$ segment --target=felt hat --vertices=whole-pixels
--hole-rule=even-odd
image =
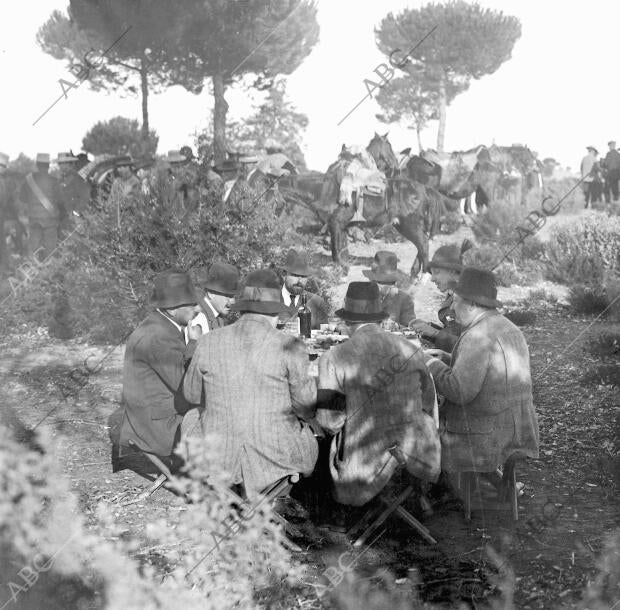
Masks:
[[[37,153],[35,162],[37,163],[46,164],[50,164],[50,155],[47,153]]]
[[[290,249],[287,254],[286,260],[284,265],[284,269],[288,274],[306,277],[314,274],[315,270],[311,269],[309,265],[307,253],[303,252],[299,252],[294,249]]]
[[[492,308],[501,307],[502,303],[497,300],[497,288],[495,275],[491,271],[477,267],[464,267],[454,291],[458,295],[462,298],[479,305]]]
[[[213,170],[219,174],[230,172],[237,172],[240,166],[240,162],[234,159],[226,159],[220,163],[213,166]]]
[[[598,150],[593,146],[587,146],[586,148],[587,150],[591,150],[596,154],[598,154]]]
[[[280,313],[286,313],[292,316],[296,313],[295,308],[288,307],[281,302],[281,296],[282,284],[275,272],[270,269],[259,269],[248,274],[241,296],[230,308],[232,311],[250,312],[262,314],[274,315]]]
[[[461,252],[459,248],[456,244],[440,246],[435,252],[431,261],[430,262],[430,268],[445,269],[455,271],[461,271],[463,267],[461,257]]]
[[[186,146],[181,147],[180,152],[179,150],[180,155],[184,157],[186,160],[190,160],[194,159],[193,151],[192,150],[190,146],[184,145]]]
[[[154,307],[167,309],[190,305],[196,305],[198,301],[197,295],[191,280],[189,273],[183,271],[171,270],[157,274],[154,279],[154,289],[150,303]]]
[[[72,163],[78,161],[78,158],[73,155],[72,153],[68,152],[59,152],[57,158],[53,161],[56,163]]]
[[[115,167],[120,167],[124,166],[135,167],[135,163],[131,157],[132,156],[125,155],[117,157],[115,160],[114,158],[114,163]]]
[[[8,167],[9,160],[9,156],[7,154],[0,152],[0,165],[6,167]]]
[[[397,281],[401,277],[397,268],[398,259],[396,254],[391,251],[381,250],[383,251],[377,251],[374,257],[374,261],[370,269],[364,270],[361,272],[372,281],[383,283],[392,283]]]
[[[188,159],[178,150],[170,150],[166,156],[165,161],[172,163],[184,162]]]
[[[351,282],[348,286],[344,302],[344,307],[336,311],[335,315],[346,321],[355,322],[365,322],[380,321],[385,319],[390,316],[386,311],[382,309],[382,300],[378,285],[374,282]]]
[[[234,296],[238,289],[239,283],[239,273],[236,267],[230,264],[222,262],[215,262],[207,269],[203,269],[198,272],[198,282],[200,286],[209,292],[230,297]]]

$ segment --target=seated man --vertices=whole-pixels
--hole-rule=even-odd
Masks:
[[[151,303],[156,309],[136,328],[127,341],[124,359],[122,404],[123,410],[121,423],[119,456],[129,453],[127,449],[130,441],[146,452],[165,458],[171,455],[180,435],[179,427],[184,415],[192,406],[183,398],[181,386],[186,367],[193,354],[201,330],[199,326],[189,327],[189,341],[186,346],[183,330],[198,311],[195,292],[188,273],[170,270],[155,277]]]
[[[348,287],[344,305],[336,314],[346,322],[351,339],[327,351],[319,360],[319,399],[317,420],[324,429],[334,434],[330,452],[330,470],[334,483],[333,496],[341,504],[360,506],[368,502],[384,488],[398,467],[398,462],[388,449],[396,445],[404,454],[409,472],[418,478],[434,481],[440,473],[440,448],[438,432],[432,416],[435,394],[432,380],[425,366],[420,348],[404,338],[385,332],[378,324],[389,315],[382,309],[380,293],[374,282],[351,282]],[[344,409],[334,411],[333,398],[344,394]]]
[[[199,270],[197,286],[205,290],[205,296],[198,301],[203,313],[197,316],[197,322],[202,324],[204,333],[227,325],[226,316],[230,313],[230,309],[239,285],[239,272],[233,265],[222,262],[214,262],[208,270],[203,269]]]
[[[437,391],[447,399],[441,414],[443,418],[441,431],[442,453],[442,469],[449,472],[493,472],[513,454],[518,453],[528,457],[538,457],[539,433],[533,402],[528,348],[522,331],[495,309],[502,305],[497,299],[497,290],[492,272],[474,267],[466,267],[463,271],[454,292],[454,311],[463,331],[451,355],[439,350],[430,350],[425,356],[427,365],[434,378]],[[437,354],[444,360],[436,359]]]
[[[463,267],[462,260],[463,254],[474,245],[466,238],[459,247],[455,244],[442,246],[437,249],[430,263],[433,282],[441,292],[445,294],[445,298],[440,307],[437,314],[443,328],[433,323],[417,320],[409,326],[415,330],[419,331],[424,339],[435,344],[437,348],[447,352],[451,352],[461,332],[461,327],[456,321],[453,309],[453,290],[457,283]]]
[[[397,268],[397,257],[395,253],[388,251],[379,251],[375,256],[375,260],[378,260],[378,264],[362,273],[371,280],[378,283],[382,297],[382,308],[387,311],[389,318],[402,327],[406,327],[415,320],[415,312],[413,300],[410,295],[397,287],[396,282],[402,277]]]
[[[317,442],[307,421],[315,416],[316,382],[308,376],[308,356],[302,341],[275,329],[279,313],[290,312],[281,302],[281,283],[274,271],[263,269],[249,273],[242,296],[231,308],[242,313],[240,319],[231,325],[201,337],[184,382],[184,395],[189,402],[203,405],[202,423],[204,435],[215,435],[222,444],[221,460],[213,466],[231,474],[231,484],[243,484],[248,497],[252,497],[281,478],[294,473],[311,474],[318,456]]]
[[[294,309],[293,320],[297,315],[296,311],[301,305],[300,297],[303,293],[307,298],[306,306],[310,309],[312,316],[312,329],[319,329],[321,324],[328,323],[328,307],[320,296],[306,290],[309,278],[313,271],[309,266],[307,255],[290,248],[284,267],[286,273],[281,293],[281,302]],[[280,315],[281,322],[287,322],[291,320],[291,315]]]

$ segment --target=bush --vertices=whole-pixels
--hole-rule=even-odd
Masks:
[[[171,205],[165,178],[159,177],[149,195],[142,194],[122,206],[118,223],[116,205],[107,205],[87,212],[78,234],[74,234],[39,272],[38,276],[18,295],[20,308],[8,307],[2,323],[6,332],[22,323],[50,326],[58,336],[68,328],[92,341],[115,342],[132,330],[144,316],[152,288],[152,280],[155,273],[171,268],[190,268],[209,264],[217,259],[234,264],[243,272],[278,261],[287,247],[287,241],[270,202],[263,195],[248,188],[225,206],[213,190],[202,190],[198,210],[178,210]]]
[[[550,280],[566,284],[602,285],[606,275],[620,272],[620,218],[607,216],[603,214],[593,214],[570,225],[564,225],[551,231],[551,240],[545,245],[546,277]]]
[[[595,315],[599,315],[606,309],[608,302],[603,287],[595,287],[583,284],[576,284],[570,288],[568,299],[569,304],[575,313],[580,314]]]

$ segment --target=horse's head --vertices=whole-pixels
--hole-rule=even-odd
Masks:
[[[388,132],[382,136],[375,132],[374,136],[369,143],[366,150],[371,154],[379,170],[390,176],[394,175],[398,170],[399,162],[387,137]]]

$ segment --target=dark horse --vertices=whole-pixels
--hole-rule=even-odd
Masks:
[[[434,189],[415,182],[399,175],[398,162],[386,134],[382,136],[375,133],[366,150],[374,160],[377,168],[387,176],[388,184],[382,196],[363,195],[363,217],[366,225],[372,227],[383,227],[390,222],[402,235],[416,246],[417,252],[411,271],[413,277],[421,271],[429,272],[429,239],[438,228],[439,218],[445,211],[445,201],[439,192]],[[337,263],[347,265],[348,255],[346,228],[353,221],[356,214],[355,205],[337,204],[341,199],[341,186],[348,164],[351,160],[351,154],[344,146],[340,158],[330,166],[326,174],[321,197],[323,205],[337,206],[328,219],[331,242],[332,259]]]

